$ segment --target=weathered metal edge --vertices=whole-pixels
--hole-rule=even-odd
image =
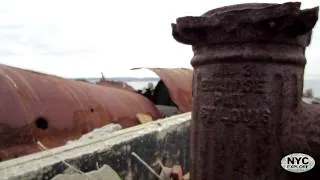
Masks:
[[[152,122],[132,127],[115,132],[111,135],[106,137],[100,137],[93,140],[82,143],[76,143],[70,144],[50,150],[63,160],[74,161],[78,158],[88,155],[89,156],[97,153],[106,151],[116,145],[122,143],[131,141],[142,136],[150,135],[156,133],[157,139],[160,139],[164,137],[166,133],[169,133],[175,131],[180,127],[190,127],[191,113],[189,112]],[[29,177],[26,179],[36,179],[40,175],[43,179],[42,172],[43,174],[61,161],[51,155],[51,153],[46,151],[47,152],[41,152],[21,157],[16,159],[5,161],[0,163],[0,177],[7,179],[19,179]]]

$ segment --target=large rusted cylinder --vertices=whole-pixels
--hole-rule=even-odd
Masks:
[[[192,124],[191,131],[191,180],[230,180],[234,179],[257,180],[300,179],[318,179],[320,175],[319,167],[320,141],[320,108],[307,105],[301,102],[305,62],[305,48],[310,44],[311,32],[318,18],[318,8],[304,10],[300,10],[300,3],[287,3],[283,4],[243,4],[224,7],[212,10],[199,17],[183,17],[177,19],[177,23],[172,25],[174,38],[179,42],[193,45],[194,56],[191,62],[194,68]],[[301,152],[313,156],[318,162],[314,169],[306,173],[294,174],[281,169],[280,162],[283,156],[295,152]]]
[[[139,124],[136,115],[139,113],[147,114],[156,119],[160,117],[160,113],[152,102],[146,98],[132,91],[113,87],[96,85],[84,82],[79,82],[39,73],[1,65],[0,66],[0,161],[36,152],[40,150],[36,142],[40,141],[49,148],[64,145],[68,140],[72,140],[94,129],[105,125],[109,123],[117,123],[125,128]]]

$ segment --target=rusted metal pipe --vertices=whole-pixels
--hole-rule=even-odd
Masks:
[[[150,68],[150,71],[151,70],[157,74],[165,84],[168,89],[170,96],[172,100],[178,107],[181,112],[189,112],[191,111],[192,103],[192,69],[182,68]]]
[[[117,123],[125,128],[139,124],[135,115],[140,113],[149,115],[154,119],[160,118],[160,113],[152,102],[146,98],[134,92],[123,89],[113,87],[96,85],[84,82],[69,80],[53,76],[25,70],[11,67],[4,65],[0,65],[0,143],[0,161],[36,152],[40,150],[35,142],[40,141],[49,148],[60,146],[70,140],[78,138],[83,134],[109,123]]]
[[[224,7],[212,10],[199,17],[183,17],[177,19],[177,23],[172,25],[174,38],[179,42],[193,45],[194,56],[191,62],[194,68],[193,99],[191,134],[191,180],[223,180],[240,179],[253,180],[316,179],[320,178],[319,163],[311,171],[299,174],[290,173],[281,168],[280,164],[281,158],[285,155],[296,152],[306,153],[314,157],[320,163],[320,108],[313,105],[307,105],[301,101],[303,87],[304,69],[306,61],[305,56],[305,48],[310,44],[311,32],[318,18],[318,8],[300,10],[300,3],[286,3],[284,4],[243,4]]]
[[[189,112],[191,111],[192,103],[192,77],[193,71],[192,69],[184,68],[146,68],[157,74],[164,83],[170,95],[170,98],[179,109],[180,112]],[[157,87],[156,87],[154,96],[158,96],[162,93],[158,91]],[[131,70],[142,69],[140,68],[134,68]]]

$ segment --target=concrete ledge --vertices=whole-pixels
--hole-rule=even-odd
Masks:
[[[104,165],[109,165],[119,174],[122,179],[128,177],[141,180],[146,179],[157,179],[131,155],[131,152],[135,152],[149,164],[154,164],[157,160],[161,160],[166,166],[171,166],[175,164],[181,165],[185,171],[189,171],[189,131],[191,116],[191,112],[183,114],[121,130],[113,133],[105,137],[98,137],[92,140],[77,142],[50,150],[62,159],[75,166],[84,172],[96,170]],[[14,180],[23,179],[25,180],[30,179],[50,179],[56,175],[67,171],[67,167],[58,159],[54,157],[48,152],[42,152],[3,162],[0,163],[0,177],[6,179]]]

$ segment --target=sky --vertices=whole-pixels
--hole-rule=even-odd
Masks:
[[[198,16],[211,9],[227,5],[251,2],[262,2],[279,3],[287,1],[278,0],[260,1],[226,0],[222,1],[206,0],[176,0],[172,1],[166,0],[159,1],[141,0],[118,0],[114,1],[92,0],[0,0],[0,63],[13,66],[69,78],[90,77],[100,77],[102,71],[105,77],[120,77],[131,76],[135,77],[150,76],[156,76],[151,72],[147,70],[129,71],[135,67],[163,67],[167,68],[178,67],[191,68],[190,61],[193,55],[191,46],[181,44],[175,41],[171,34],[171,23],[175,22],[176,18],[184,16]],[[314,29],[312,42],[307,51],[307,62],[305,78],[320,78],[320,52],[320,26],[318,22]],[[320,0],[308,0],[302,2],[302,8],[310,8],[320,5]]]

